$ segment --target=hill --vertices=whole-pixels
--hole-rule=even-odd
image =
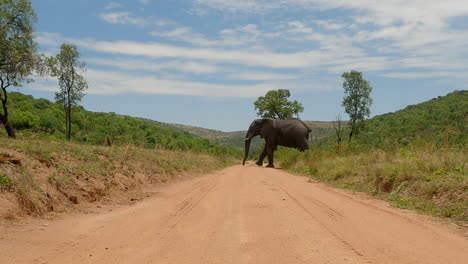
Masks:
[[[244,142],[246,131],[225,132],[217,130],[203,128],[199,127],[183,125],[179,124],[167,124],[180,129],[198,137],[205,138],[222,145],[231,147],[239,149],[244,149]],[[253,149],[257,148],[261,144],[260,140],[256,140],[253,144]]]
[[[233,149],[202,138],[196,137],[185,131],[162,125],[158,122],[112,113],[103,113],[87,111],[82,107],[74,107],[72,123],[72,139],[77,142],[95,145],[102,145],[108,137],[112,143],[118,145],[126,145],[130,144],[141,147],[150,148],[160,148],[172,150],[191,150],[202,153],[217,154],[239,154],[239,152]],[[51,140],[64,140],[65,127],[62,106],[42,98],[36,99],[31,96],[16,92],[9,92],[9,101],[10,120],[13,124],[14,129],[22,136],[28,138],[35,138]],[[6,136],[4,131],[1,136]]]
[[[416,105],[411,105],[401,110],[392,113],[376,116],[364,122],[362,128],[357,137],[360,143],[368,146],[383,147],[405,146],[418,140],[422,140],[430,142],[439,146],[466,146],[468,131],[468,91],[457,91],[430,100]]]
[[[310,135],[310,140],[312,141],[321,140],[321,139],[329,137],[334,134],[334,129],[333,122],[329,121],[304,121],[307,125],[312,131]]]

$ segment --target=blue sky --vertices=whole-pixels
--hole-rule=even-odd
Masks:
[[[33,0],[32,4],[37,13],[36,36],[40,51],[48,55],[57,55],[61,43],[77,44],[87,68],[85,75],[89,85],[83,104],[88,110],[120,113],[166,122],[187,124],[228,131],[245,130],[256,115],[253,105],[254,100],[269,90],[282,88],[291,90],[292,98],[301,102],[306,110],[299,116],[305,120],[333,120],[338,113],[346,118],[340,105],[343,95],[341,75],[344,71],[361,70],[374,89],[372,115],[391,112],[455,90],[468,89],[468,4],[465,0],[442,1],[438,0],[276,0],[145,0],[123,1],[91,0]],[[53,93],[58,89],[56,81],[50,78],[37,80],[17,90],[37,96],[53,99]]]

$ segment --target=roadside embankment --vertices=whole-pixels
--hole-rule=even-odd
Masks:
[[[175,179],[182,178],[184,172],[195,174],[225,167],[233,163],[233,158],[229,156],[215,156],[186,151],[182,152],[165,150],[139,148],[132,146],[119,146],[107,147],[84,145],[72,143],[30,140],[0,140],[0,219],[14,219],[27,215],[40,216],[51,212],[55,213],[72,210],[86,204],[119,200],[140,199],[143,195],[142,190],[152,184],[165,183]]]
[[[416,147],[401,148],[390,151],[386,151],[379,149],[371,149],[363,151],[338,154],[334,151],[318,150],[302,153],[293,150],[281,149],[278,156],[282,167],[292,172],[310,176],[312,178],[338,187],[365,192],[389,201],[394,205],[401,208],[414,209],[437,216],[449,217],[464,222],[468,222],[468,176],[466,172],[468,157],[467,149],[455,148],[439,148],[429,145]]]

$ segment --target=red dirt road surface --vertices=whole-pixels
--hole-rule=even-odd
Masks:
[[[210,174],[158,188],[156,195],[134,205],[94,214],[78,214],[66,216],[60,220],[52,220],[46,225],[34,225],[23,228],[5,228],[0,235],[0,264],[19,263],[56,264],[73,263],[166,263],[175,264],[192,263],[235,263],[315,263],[468,263],[468,240],[462,234],[446,224],[435,222],[428,217],[390,207],[385,202],[364,197],[316,183],[309,182],[307,178],[290,175],[283,171],[246,165],[232,167]]]

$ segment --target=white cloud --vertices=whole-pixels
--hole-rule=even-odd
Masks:
[[[244,26],[224,29],[219,32],[218,37],[214,39],[210,39],[199,33],[193,32],[193,29],[189,27],[178,27],[169,31],[160,30],[160,29],[150,32],[151,35],[165,38],[171,40],[181,41],[198,46],[209,46],[221,48],[225,47],[244,46],[249,45],[250,48],[255,47],[261,44],[265,38],[269,38],[273,37],[273,34],[260,31],[255,24],[248,24]]]
[[[288,31],[289,33],[296,34],[311,34],[313,31],[313,29],[309,27],[308,27],[303,23],[299,21],[291,21],[287,23],[290,28]]]
[[[272,68],[300,68],[322,64],[322,61],[333,55],[317,51],[310,51],[294,53],[274,53],[266,51],[262,53],[258,52],[242,51],[237,50],[229,51],[210,48],[200,48],[180,47],[154,42],[146,43],[131,41],[116,41],[112,42],[83,39],[65,39],[69,42],[76,43],[79,47],[104,53],[137,56],[141,56],[153,58],[175,58],[194,59],[252,66],[260,66]]]
[[[346,71],[353,70],[362,71],[360,72],[379,71],[386,70],[396,68],[398,63],[393,62],[387,57],[365,57],[363,58],[355,58],[351,60],[346,58],[341,60],[335,61],[328,69],[331,73],[340,74]]]
[[[245,72],[233,72],[226,74],[226,78],[233,80],[240,80],[261,81],[265,81],[286,80],[291,80],[296,79],[299,77],[297,75],[289,74],[285,74],[269,72],[247,71],[243,71]]]
[[[138,56],[149,59],[167,58],[180,60],[184,62],[197,60],[203,61],[204,65],[200,64],[192,67],[193,64],[185,64],[185,70],[195,70],[199,66],[200,72],[215,72],[213,64],[224,63],[242,65],[249,67],[256,66],[275,69],[292,69],[303,70],[328,71],[333,73],[356,69],[364,71],[379,71],[389,69],[422,68],[439,69],[467,69],[466,60],[450,51],[444,53],[439,52],[435,55],[414,56],[410,57],[380,56],[369,56],[360,48],[355,48],[350,44],[354,40],[343,37],[332,37],[319,34],[315,39],[319,39],[323,48],[297,52],[285,53],[272,52],[264,50],[228,50],[213,48],[182,47],[154,42],[118,41],[111,42],[88,39],[78,39],[64,38],[59,35],[51,33],[40,33],[36,40],[41,44],[50,46],[65,42],[77,44],[81,48],[96,51],[101,53],[114,54],[125,56]],[[184,65],[179,67],[184,70]],[[207,63],[212,65],[207,67]]]
[[[199,8],[208,8],[223,11],[254,13],[265,13],[288,9],[288,10],[297,9],[353,9],[362,13],[362,16],[358,16],[360,22],[377,22],[380,24],[388,24],[397,21],[403,21],[408,22],[413,21],[424,21],[429,23],[440,18],[465,14],[468,12],[468,6],[465,0],[453,0],[442,2],[438,0],[387,0],[383,1],[367,0],[356,0],[352,1],[342,0],[279,0],[275,1],[265,0],[195,0]]]
[[[141,73],[151,73],[151,72],[163,75],[167,75],[167,72],[173,72],[176,76],[184,73],[205,74],[219,74],[223,78],[231,80],[258,81],[291,80],[298,79],[298,74],[284,74],[275,72],[257,71],[240,71],[232,67],[221,67],[214,64],[197,62],[197,61],[174,60],[174,61],[147,60],[139,59],[126,59],[122,58],[114,59],[90,58],[84,58],[88,65],[104,66],[112,68],[117,68],[121,70],[130,71]]]
[[[151,17],[147,17],[143,18],[130,15],[130,13],[126,11],[120,12],[114,12],[102,13],[98,16],[104,21],[108,23],[115,24],[127,24],[139,26],[147,26],[151,25],[162,26],[174,24],[170,20],[158,19]]]
[[[215,73],[221,70],[215,65],[206,63],[202,63],[193,61],[156,61],[137,59],[126,59],[122,58],[114,59],[92,58],[87,58],[84,60],[88,63],[97,65],[101,66],[114,67],[124,70],[133,71],[160,72],[166,70],[176,71],[188,73]]]
[[[219,34],[220,41],[219,42],[220,45],[229,46],[242,46],[247,45],[255,47],[259,45],[263,44],[264,40],[272,38],[274,33],[266,32],[261,31],[256,24],[248,24],[244,26],[239,26],[231,28],[227,28],[220,31]]]
[[[465,78],[465,80],[468,75],[468,72],[460,72],[452,71],[454,72],[447,71],[443,72],[403,72],[389,73],[383,74],[383,76],[391,78],[408,79],[420,79],[424,78],[425,79],[429,78],[446,77],[461,78]]]
[[[194,73],[213,73],[220,72],[220,68],[216,66],[211,64],[195,62],[194,61],[190,61],[188,62],[178,62],[176,63],[174,68],[187,72]]]
[[[260,0],[252,0],[254,1],[248,0],[195,0],[195,2],[204,7],[208,7],[214,9],[223,11],[240,12],[247,12],[251,13],[252,12],[258,13],[259,12],[263,12],[277,8],[281,6],[280,1]]]
[[[105,10],[109,10],[121,7],[121,4],[119,3],[113,2],[109,2],[104,8]]]
[[[211,45],[215,45],[217,42],[215,41],[211,41],[205,38],[202,34],[194,33],[190,27],[180,27],[169,31],[162,31],[158,30],[150,32],[151,35],[156,36],[163,37],[169,39],[175,40],[182,41],[196,45],[205,46]]]
[[[213,97],[257,97],[264,94],[270,90],[285,87],[285,84],[276,82],[274,83],[266,83],[250,85],[230,85],[215,83],[207,83],[191,81],[186,81],[158,78],[153,76],[129,74],[124,72],[114,71],[106,71],[90,69],[85,74],[85,78],[88,83],[88,89],[85,93],[92,94],[99,94],[103,95],[110,94],[138,93],[149,94],[183,95]],[[40,80],[29,85],[31,89],[47,91],[57,91],[57,83],[53,80]],[[291,89],[297,89],[295,84],[291,84],[287,86]]]
[[[312,22],[319,26],[324,28],[328,30],[339,30],[347,27],[345,26],[347,25],[340,23],[339,23],[329,20],[313,20]]]
[[[37,42],[42,45],[49,46],[59,46],[60,44],[63,40],[64,39],[61,34],[49,32],[38,32],[35,38],[36,42]]]
[[[468,40],[468,30],[451,28],[450,19],[459,16],[468,15],[468,5],[466,0],[454,0],[442,2],[438,0],[388,0],[384,1],[364,0],[347,1],[343,0],[280,0],[276,1],[256,0],[196,0],[197,8],[252,14],[264,14],[296,9],[305,10],[339,10],[342,14],[340,23],[332,20],[290,21],[275,35],[280,39],[300,42],[319,43],[318,49],[324,50],[343,56],[352,56],[359,58],[390,56],[394,58],[394,66],[408,66],[397,61],[406,57],[417,57],[424,58],[428,66],[432,67],[437,64],[441,67],[453,67],[439,55],[443,54],[457,65],[466,64]],[[257,36],[261,41],[267,38],[265,34]]]
[[[301,68],[314,65],[319,65],[321,60],[332,55],[317,51],[310,51],[294,53],[276,53],[265,51],[261,52],[255,51],[231,50],[223,50],[212,48],[200,48],[182,47],[153,42],[119,41],[98,41],[91,39],[81,39],[65,38],[53,33],[40,33],[36,39],[41,45],[58,45],[63,42],[73,43],[82,48],[103,53],[145,57],[152,58],[177,58],[203,60],[217,62],[246,65],[249,66],[260,66],[272,68]]]

